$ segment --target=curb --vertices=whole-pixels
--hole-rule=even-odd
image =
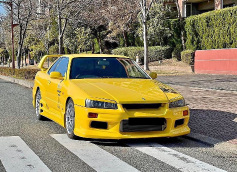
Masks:
[[[12,77],[0,75],[0,79],[1,79],[14,83],[24,86],[28,88],[33,88],[34,84],[34,82],[32,81],[25,80],[21,79],[17,79]]]

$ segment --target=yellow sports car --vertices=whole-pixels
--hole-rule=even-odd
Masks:
[[[142,138],[165,137],[172,137],[185,135],[191,132],[188,123],[190,115],[189,109],[185,104],[184,98],[172,88],[163,84],[156,80],[157,74],[153,73],[148,74],[135,62],[128,57],[112,55],[90,54],[75,54],[73,55],[47,55],[43,57],[39,65],[40,71],[36,74],[33,92],[33,106],[35,107],[37,118],[40,120],[46,117],[66,128],[67,135],[73,139],[77,137],[108,139]],[[47,62],[46,60],[54,57],[59,57],[49,68],[44,67]]]

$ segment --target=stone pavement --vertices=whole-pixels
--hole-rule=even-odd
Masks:
[[[204,140],[204,142],[208,142],[213,143],[214,146],[219,149],[223,149],[223,147],[232,151],[237,152],[237,76],[231,75],[182,75],[178,76],[158,76],[158,80],[171,86],[183,95],[185,99],[191,110],[190,124],[191,132],[200,134],[202,135],[196,139]],[[196,135],[192,136],[195,140]],[[206,138],[201,136],[207,136]]]
[[[157,80],[167,84],[177,85],[191,87],[196,87],[208,89],[220,90],[233,91],[237,91],[237,75],[215,75],[195,74],[190,74],[190,75],[162,76],[158,76]]]

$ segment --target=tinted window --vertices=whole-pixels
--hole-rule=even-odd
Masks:
[[[56,69],[54,71],[60,72],[63,77],[65,76],[65,74],[67,71],[69,59],[65,57],[63,57],[61,61],[60,61],[56,67]]]
[[[48,72],[49,76],[51,72],[54,71],[55,71],[55,69],[59,63],[62,59],[63,58],[59,58],[52,66]]]
[[[109,58],[105,57],[93,58],[88,57],[90,58],[75,58],[72,60],[70,76],[70,79],[94,78],[147,78],[145,79],[151,78],[144,72],[143,72],[141,68],[133,61],[129,59],[121,58],[113,58],[109,57]]]

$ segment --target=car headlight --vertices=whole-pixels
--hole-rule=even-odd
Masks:
[[[96,108],[109,109],[116,109],[118,108],[116,103],[105,102],[92,100],[86,99],[85,104],[86,107],[92,108]]]
[[[185,102],[185,100],[183,99],[179,99],[181,100],[174,101],[169,103],[169,108],[182,107],[186,105]]]

